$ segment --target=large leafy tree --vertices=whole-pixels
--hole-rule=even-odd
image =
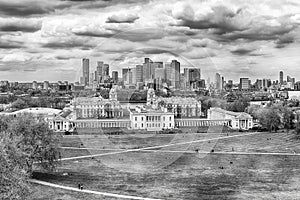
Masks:
[[[28,178],[27,168],[25,164],[25,159],[24,152],[17,148],[17,138],[11,138],[8,133],[2,132],[0,142],[0,177],[0,199],[24,199],[24,197],[28,195],[29,189],[26,179]]]
[[[281,120],[278,111],[279,110],[273,107],[271,107],[269,108],[260,109],[257,113],[258,119],[263,127],[267,129],[271,132],[274,131],[276,132],[279,128],[281,124]]]
[[[27,191],[26,187],[26,179],[32,175],[33,170],[37,167],[47,170],[54,170],[58,163],[59,153],[58,146],[60,137],[48,128],[48,124],[40,118],[37,119],[30,115],[26,115],[24,116],[15,118],[9,117],[1,117],[0,120],[0,151],[1,149],[0,156],[1,161],[0,168],[1,175],[0,178],[0,183],[5,183],[3,187],[0,190],[4,198],[0,198],[1,199],[14,199],[9,197],[16,195],[15,200],[19,194],[20,196]],[[15,189],[20,187],[20,190]]]

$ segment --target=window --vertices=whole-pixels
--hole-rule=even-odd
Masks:
[[[137,127],[137,124],[135,124],[135,127]]]
[[[169,118],[169,121],[171,121],[171,115]]]
[[[135,121],[137,121],[137,117],[135,117]]]
[[[171,123],[170,122],[169,127],[171,127]]]
[[[163,121],[165,121],[165,117],[163,117]]]
[[[142,129],[143,127],[143,122],[141,125]]]
[[[141,117],[142,122],[143,121],[143,117]]]

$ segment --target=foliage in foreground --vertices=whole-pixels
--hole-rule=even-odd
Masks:
[[[28,192],[27,178],[31,176],[34,169],[38,166],[46,170],[53,170],[58,163],[59,153],[58,149],[59,137],[52,131],[48,128],[48,124],[41,119],[34,119],[33,116],[28,115],[17,118],[7,117],[0,117],[0,162],[1,160],[0,169],[1,174],[0,177],[0,199],[25,199],[25,197]]]

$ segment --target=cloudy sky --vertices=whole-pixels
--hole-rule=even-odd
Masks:
[[[178,59],[183,67],[201,67],[203,78],[213,77],[216,72],[222,73],[226,80],[232,79],[237,81],[241,77],[278,79],[279,69],[300,81],[300,0],[189,0],[185,1],[171,0],[166,1],[160,0],[27,0],[0,0],[0,80],[20,81],[45,80],[54,81],[61,80],[78,81],[81,71],[81,58],[90,58],[92,68],[96,67],[96,61],[101,60],[111,65],[111,70],[119,70],[123,67],[132,67],[143,62],[143,57],[149,57],[154,61],[162,61],[167,62],[173,59]]]

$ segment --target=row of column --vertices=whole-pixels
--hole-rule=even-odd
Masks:
[[[81,128],[104,128],[121,127],[129,127],[130,125],[130,121],[114,121],[108,122],[100,121],[96,121],[94,122],[74,122],[76,123],[76,127]]]
[[[224,120],[193,120],[195,121],[191,120],[180,120],[176,121],[175,119],[175,123],[177,127],[189,127],[206,126],[213,126],[224,125],[228,125],[229,122]]]

